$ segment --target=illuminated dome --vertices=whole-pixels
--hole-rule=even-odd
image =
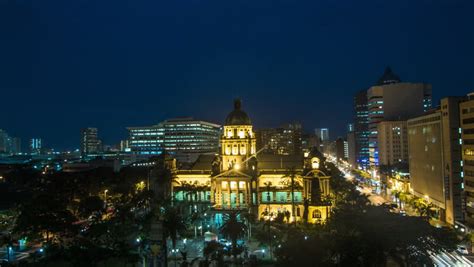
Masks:
[[[225,121],[225,125],[251,125],[251,121],[247,114],[243,111],[241,109],[241,103],[240,99],[236,99],[235,101],[234,99],[234,111],[230,112]]]

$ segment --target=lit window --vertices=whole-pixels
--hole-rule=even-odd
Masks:
[[[312,218],[315,219],[320,219],[321,217],[321,211],[317,210],[314,210],[312,214]]]
[[[222,189],[227,189],[228,183],[229,182],[223,181],[221,184]]]
[[[235,155],[239,154],[238,153],[238,147],[239,146],[235,145],[234,144],[232,154]]]
[[[233,189],[237,189],[237,182],[233,181],[231,181],[230,184],[230,188]]]
[[[245,136],[245,134],[243,130],[240,130],[239,132],[239,136],[240,138],[244,138]]]
[[[239,184],[239,188],[245,188],[245,182],[244,181],[240,181]]]

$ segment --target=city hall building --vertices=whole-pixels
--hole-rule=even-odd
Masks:
[[[210,208],[214,222],[218,224],[222,223],[222,215],[227,212],[234,211],[250,212],[254,214],[260,219],[273,219],[282,214],[287,222],[298,221],[306,221],[310,223],[320,223],[325,221],[331,209],[329,176],[326,175],[324,157],[318,150],[314,149],[305,155],[276,155],[260,154],[256,149],[256,139],[250,118],[241,108],[241,100],[234,100],[234,110],[227,116],[220,139],[220,150],[218,154],[212,155],[201,155],[193,165],[186,169],[176,169],[172,192],[174,201],[191,203],[190,209],[196,211],[206,210]]]

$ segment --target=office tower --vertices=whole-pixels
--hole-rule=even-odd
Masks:
[[[12,139],[11,137],[11,153],[15,155],[16,154],[21,154],[22,151],[21,146],[21,138],[17,137],[13,137]]]
[[[217,153],[220,133],[220,125],[215,124],[190,118],[178,118],[164,121],[156,125],[140,127],[128,127],[129,134],[128,145],[126,149],[135,154],[144,155],[157,155],[165,151],[169,153],[183,161],[192,161],[191,154],[197,155],[201,153]]]
[[[346,141],[340,137],[336,139],[335,144],[335,151],[336,157],[338,161],[343,160],[345,159],[346,151],[345,146],[346,148],[345,142],[346,144]]]
[[[369,156],[368,135],[369,137],[368,122],[367,95],[367,90],[362,90],[357,93],[354,97],[354,120],[355,156],[355,162],[354,166],[358,165],[359,166],[365,168],[369,166]]]
[[[323,142],[329,141],[329,129],[327,128],[316,128],[315,131],[315,133],[318,137]]]
[[[197,121],[192,118],[179,118],[164,121],[161,125],[164,127],[164,139],[163,146],[164,150],[175,156],[180,161],[194,162],[200,154],[207,153],[215,154],[213,153],[218,153],[218,147],[220,132],[220,125],[203,121]]]
[[[459,126],[459,104],[463,98],[457,97],[449,97],[441,100],[441,107],[425,115],[407,120],[408,130],[409,166],[411,187],[413,190],[413,194],[434,205],[438,209],[439,219],[452,225],[457,221],[463,221],[462,204],[461,192],[463,187],[461,165],[461,150]]]
[[[348,123],[347,126],[347,132],[353,132],[354,130],[354,123]]]
[[[125,152],[130,152],[129,144],[129,140],[121,140],[120,143],[120,151]]]
[[[30,141],[29,146],[31,155],[32,154],[39,154],[41,153],[42,145],[42,139],[40,138],[31,138]]]
[[[344,145],[343,143],[344,147],[344,158],[347,159],[348,159],[349,155],[349,148],[348,141],[346,140],[344,140]]]
[[[270,128],[257,130],[256,133],[257,150],[262,150],[263,153],[271,154],[288,155],[296,155],[302,153],[302,127],[300,123],[290,123],[282,125],[280,128]]]
[[[347,134],[348,153],[347,156],[348,162],[352,167],[356,168],[357,166],[357,160],[356,141],[356,133],[353,131]]]
[[[87,156],[96,154],[101,152],[102,144],[101,140],[98,137],[98,129],[96,128],[83,128],[85,129],[81,129],[81,155],[83,156]]]
[[[21,151],[21,142],[20,138],[11,137],[5,130],[1,129],[0,130],[0,154],[4,154],[8,155],[20,153]]]
[[[302,150],[303,154],[308,153],[315,147],[319,148],[319,142],[318,137],[314,134],[302,134],[302,142],[301,140]]]
[[[393,73],[390,68],[386,68],[385,72],[376,85],[369,88],[367,92],[367,98],[369,125],[369,156],[370,166],[379,166],[378,134],[377,130],[378,124],[383,121],[406,120],[412,117],[421,115],[426,111],[431,108],[431,85],[423,83],[411,83],[401,82],[398,76]]]
[[[471,227],[474,227],[474,93],[470,93],[466,101],[461,103],[460,104],[460,122],[461,126],[460,130],[462,137],[462,168],[463,170],[462,175],[464,180],[462,184],[461,184],[464,189],[465,204],[464,211],[466,223]]]
[[[164,145],[164,128],[160,125],[154,125],[152,126],[132,127],[128,127],[129,135],[128,144],[130,151],[135,154],[146,155],[157,155],[162,153]]]
[[[384,121],[379,123],[377,129],[378,133],[379,157],[379,165],[390,166],[394,166],[408,163],[408,145],[407,126],[406,121]]]

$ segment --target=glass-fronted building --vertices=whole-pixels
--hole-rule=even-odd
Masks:
[[[158,155],[165,151],[178,157],[191,154],[214,153],[218,152],[219,139],[221,126],[216,124],[204,121],[196,120],[192,118],[180,118],[167,120],[156,125],[140,127],[128,127],[129,135],[128,146],[129,152],[141,155]]]

